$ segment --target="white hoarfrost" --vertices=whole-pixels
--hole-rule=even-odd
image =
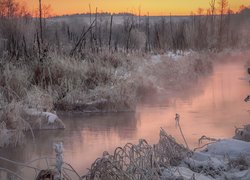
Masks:
[[[199,152],[194,152],[192,156],[184,159],[181,166],[188,168],[189,176],[185,176],[185,172],[179,171],[184,178],[190,179],[190,175],[193,171],[193,174],[197,180],[199,179],[203,180],[204,179],[218,180],[231,179],[250,179],[249,167],[250,163],[250,143],[234,139],[224,139],[208,145],[205,149]]]
[[[54,124],[57,120],[58,118],[59,120],[58,116],[52,113],[48,112],[42,112],[42,114],[44,114],[47,118],[47,124]]]
[[[247,156],[245,157],[250,157],[250,143],[248,142],[238,140],[234,139],[224,139],[226,140],[221,140],[208,146],[205,150],[205,153],[208,154],[218,156],[222,156],[220,157],[227,155],[231,157],[238,157],[242,155]]]
[[[64,129],[65,127],[64,123],[62,121],[57,115],[50,112],[37,111],[39,110],[32,108],[26,108],[25,110],[24,108],[25,115],[29,121],[28,121],[32,126],[35,129]]]
[[[172,167],[168,169],[165,169],[163,172],[163,177],[165,177],[161,179],[174,179],[173,177],[175,177],[175,179],[179,179],[191,180],[192,178],[196,180],[209,180],[211,179],[201,174],[193,172],[193,171],[188,168],[184,167]]]
[[[170,51],[169,51],[164,55],[174,60],[177,60],[186,56],[188,56],[194,54],[194,51],[190,50],[189,51],[185,51],[177,50],[176,52]]]
[[[176,52],[172,51],[167,51],[166,53],[159,55],[160,54],[154,55],[152,55],[150,59],[152,64],[154,65],[162,62],[163,61],[162,58],[167,58],[173,60],[178,60],[182,58],[184,58],[188,56],[195,55],[193,54],[197,53],[191,50],[187,51],[183,51],[177,50]]]

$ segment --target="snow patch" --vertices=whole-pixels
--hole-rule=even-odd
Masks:
[[[65,127],[64,123],[62,121],[56,114],[49,112],[38,111],[37,109],[31,108],[26,108],[25,110],[24,108],[25,115],[32,127],[36,129],[36,128],[41,129],[64,129]]]
[[[243,155],[246,156],[250,156],[250,143],[247,142],[234,139],[225,139],[209,145],[208,146],[203,152],[204,152],[207,154],[218,156],[223,156],[227,155],[231,157],[239,157]]]

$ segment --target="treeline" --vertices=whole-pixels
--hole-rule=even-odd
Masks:
[[[99,53],[103,51],[118,52],[125,52],[129,53],[138,52],[146,53],[151,52],[164,52],[169,50],[173,51],[182,50],[212,50],[219,51],[224,48],[240,46],[246,42],[246,37],[243,37],[242,30],[247,28],[250,11],[247,7],[241,8],[240,12],[235,14],[229,8],[227,0],[210,0],[210,8],[206,12],[202,9],[198,10],[197,14],[191,14],[188,18],[177,20],[173,17],[163,17],[158,21],[153,20],[149,15],[147,16],[124,15],[122,21],[117,24],[113,14],[108,19],[99,14],[97,8],[93,13],[89,13],[89,22],[70,21],[55,21],[45,18],[48,13],[46,9],[41,6],[38,13],[38,18],[33,18],[24,6],[20,5],[14,0],[0,0],[0,56],[8,56],[15,59],[29,59],[38,58],[41,60],[46,58],[47,54],[51,51],[74,56],[79,56],[83,57],[86,52]]]
[[[110,15],[117,16],[136,16],[132,13],[125,13],[127,12],[122,13],[118,13],[102,12],[97,12],[96,14],[99,16],[112,16]],[[51,18],[57,18],[72,17],[79,16],[83,17],[82,16],[88,17],[93,14],[89,13],[75,13],[77,14],[73,14],[57,15],[49,17]]]

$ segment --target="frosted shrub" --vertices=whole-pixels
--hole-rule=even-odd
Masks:
[[[17,67],[12,64],[7,63],[5,66],[2,76],[0,78],[0,82],[2,82],[2,87],[5,97],[7,97],[7,98],[9,102],[13,100],[21,100],[21,99],[26,93],[26,91],[30,83],[29,80],[29,71],[25,68],[27,67],[19,68]]]
[[[98,55],[90,54],[86,54],[83,60],[74,58],[68,60],[64,58],[57,57],[51,65],[51,69],[53,84],[51,87],[51,95],[58,97],[54,99],[56,108],[66,110],[89,111],[107,111],[134,110],[136,102],[135,94],[136,90],[135,82],[131,79],[130,75],[133,70],[131,60],[123,54],[116,53],[112,54],[105,52]]]
[[[1,128],[0,133],[0,141],[2,146],[6,146],[11,145],[15,146],[24,142],[24,136],[23,131],[29,130],[30,129],[30,125],[21,117],[22,111],[22,107],[20,103],[11,102],[9,105],[4,108],[1,116],[0,119]]]
[[[41,89],[38,88],[40,87],[33,87],[27,94],[27,95],[24,102],[31,108],[36,108],[37,110],[44,111],[49,111],[53,110],[54,106],[53,102],[53,98],[45,91]]]
[[[112,155],[106,152],[103,153],[103,157],[97,159],[92,165],[87,175],[83,176],[83,179],[97,179],[95,180],[104,179],[133,179],[137,180],[142,179],[164,179],[163,173],[164,169],[163,167],[167,168],[171,166],[175,166],[179,164],[184,158],[188,156],[189,151],[177,142],[162,129],[160,133],[160,139],[158,143],[152,146],[148,144],[146,140],[141,139],[138,144],[134,144],[128,143],[123,147],[117,147]]]

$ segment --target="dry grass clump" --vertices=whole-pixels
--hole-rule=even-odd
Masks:
[[[178,144],[172,136],[167,134],[163,129],[161,129],[160,134],[160,138],[158,144],[157,144],[154,146],[155,156],[160,166],[178,166],[184,158],[188,157],[188,154],[189,156],[191,152],[185,147],[181,144]]]
[[[3,89],[0,89],[0,110],[5,106],[8,104],[6,97],[4,96]]]
[[[13,102],[7,105],[3,110],[0,118],[0,122],[1,126],[0,131],[0,136],[1,140],[0,147],[7,146],[11,145],[16,146],[20,144],[23,144],[24,140],[24,131],[31,130],[30,124],[22,118],[22,108],[23,108],[21,103]]]
[[[135,107],[137,101],[135,88],[136,90],[135,84],[125,81],[127,80],[120,81],[122,82],[112,85],[111,87],[109,86],[98,87],[94,89],[94,90],[90,92],[90,97],[91,101],[89,103],[91,106],[92,102],[98,101],[98,99],[105,100],[103,104],[101,105],[104,107],[99,107],[99,109],[104,109],[110,111],[123,111],[128,110],[132,111],[136,108]]]
[[[136,88],[133,84],[135,83],[127,80],[129,79],[128,75],[131,70],[129,69],[131,66],[130,61],[124,56],[120,54],[112,55],[104,52],[102,55],[94,55],[86,54],[84,59],[70,58],[61,57],[54,54],[51,63],[48,67],[50,69],[50,77],[46,77],[43,79],[48,79],[48,86],[55,103],[55,107],[58,109],[68,110],[89,111],[108,111],[133,110],[135,107],[135,96]],[[49,84],[50,80],[53,83]],[[48,72],[46,76],[49,76]]]
[[[38,87],[34,86],[31,90],[28,91],[27,95],[24,99],[24,104],[28,106],[30,108],[34,108],[38,110],[39,111],[47,111],[49,112],[53,110],[54,108],[54,104],[52,96],[47,92]]]
[[[3,112],[1,116],[1,121],[4,121],[6,123],[6,127],[9,129],[13,129],[12,130],[20,128],[20,129],[24,129],[24,130],[28,129],[28,125],[27,124],[21,117],[23,106],[21,103],[17,102],[13,102],[7,105],[3,110]]]
[[[135,145],[130,143],[126,144],[123,148],[121,147],[116,148],[113,155],[111,155],[106,152],[103,153],[103,157],[96,160],[92,165],[87,175],[83,176],[84,179],[122,179],[160,179],[163,174],[164,168],[172,166],[177,166],[184,158],[188,156],[188,150],[178,143],[162,129],[160,133],[160,140],[158,144],[151,146],[144,140],[139,140],[139,144]]]
[[[6,63],[4,66],[4,67],[0,73],[2,74],[0,78],[0,87],[3,94],[10,103],[13,100],[21,100],[23,96],[25,96],[30,83],[29,80],[29,71],[26,66],[20,67],[16,66],[11,63]]]
[[[119,67],[126,67],[131,64],[131,60],[129,59],[127,55],[121,52],[122,53],[111,53],[107,51],[103,51],[103,52],[99,54],[85,53],[85,55],[82,59],[92,63],[100,63],[102,66],[107,67],[115,68],[115,69]]]
[[[14,146],[14,147],[18,145],[20,145],[24,143],[25,138],[24,134],[22,130],[11,130],[7,129],[6,124],[3,120],[0,124],[0,135],[1,139],[0,143],[0,147]]]

